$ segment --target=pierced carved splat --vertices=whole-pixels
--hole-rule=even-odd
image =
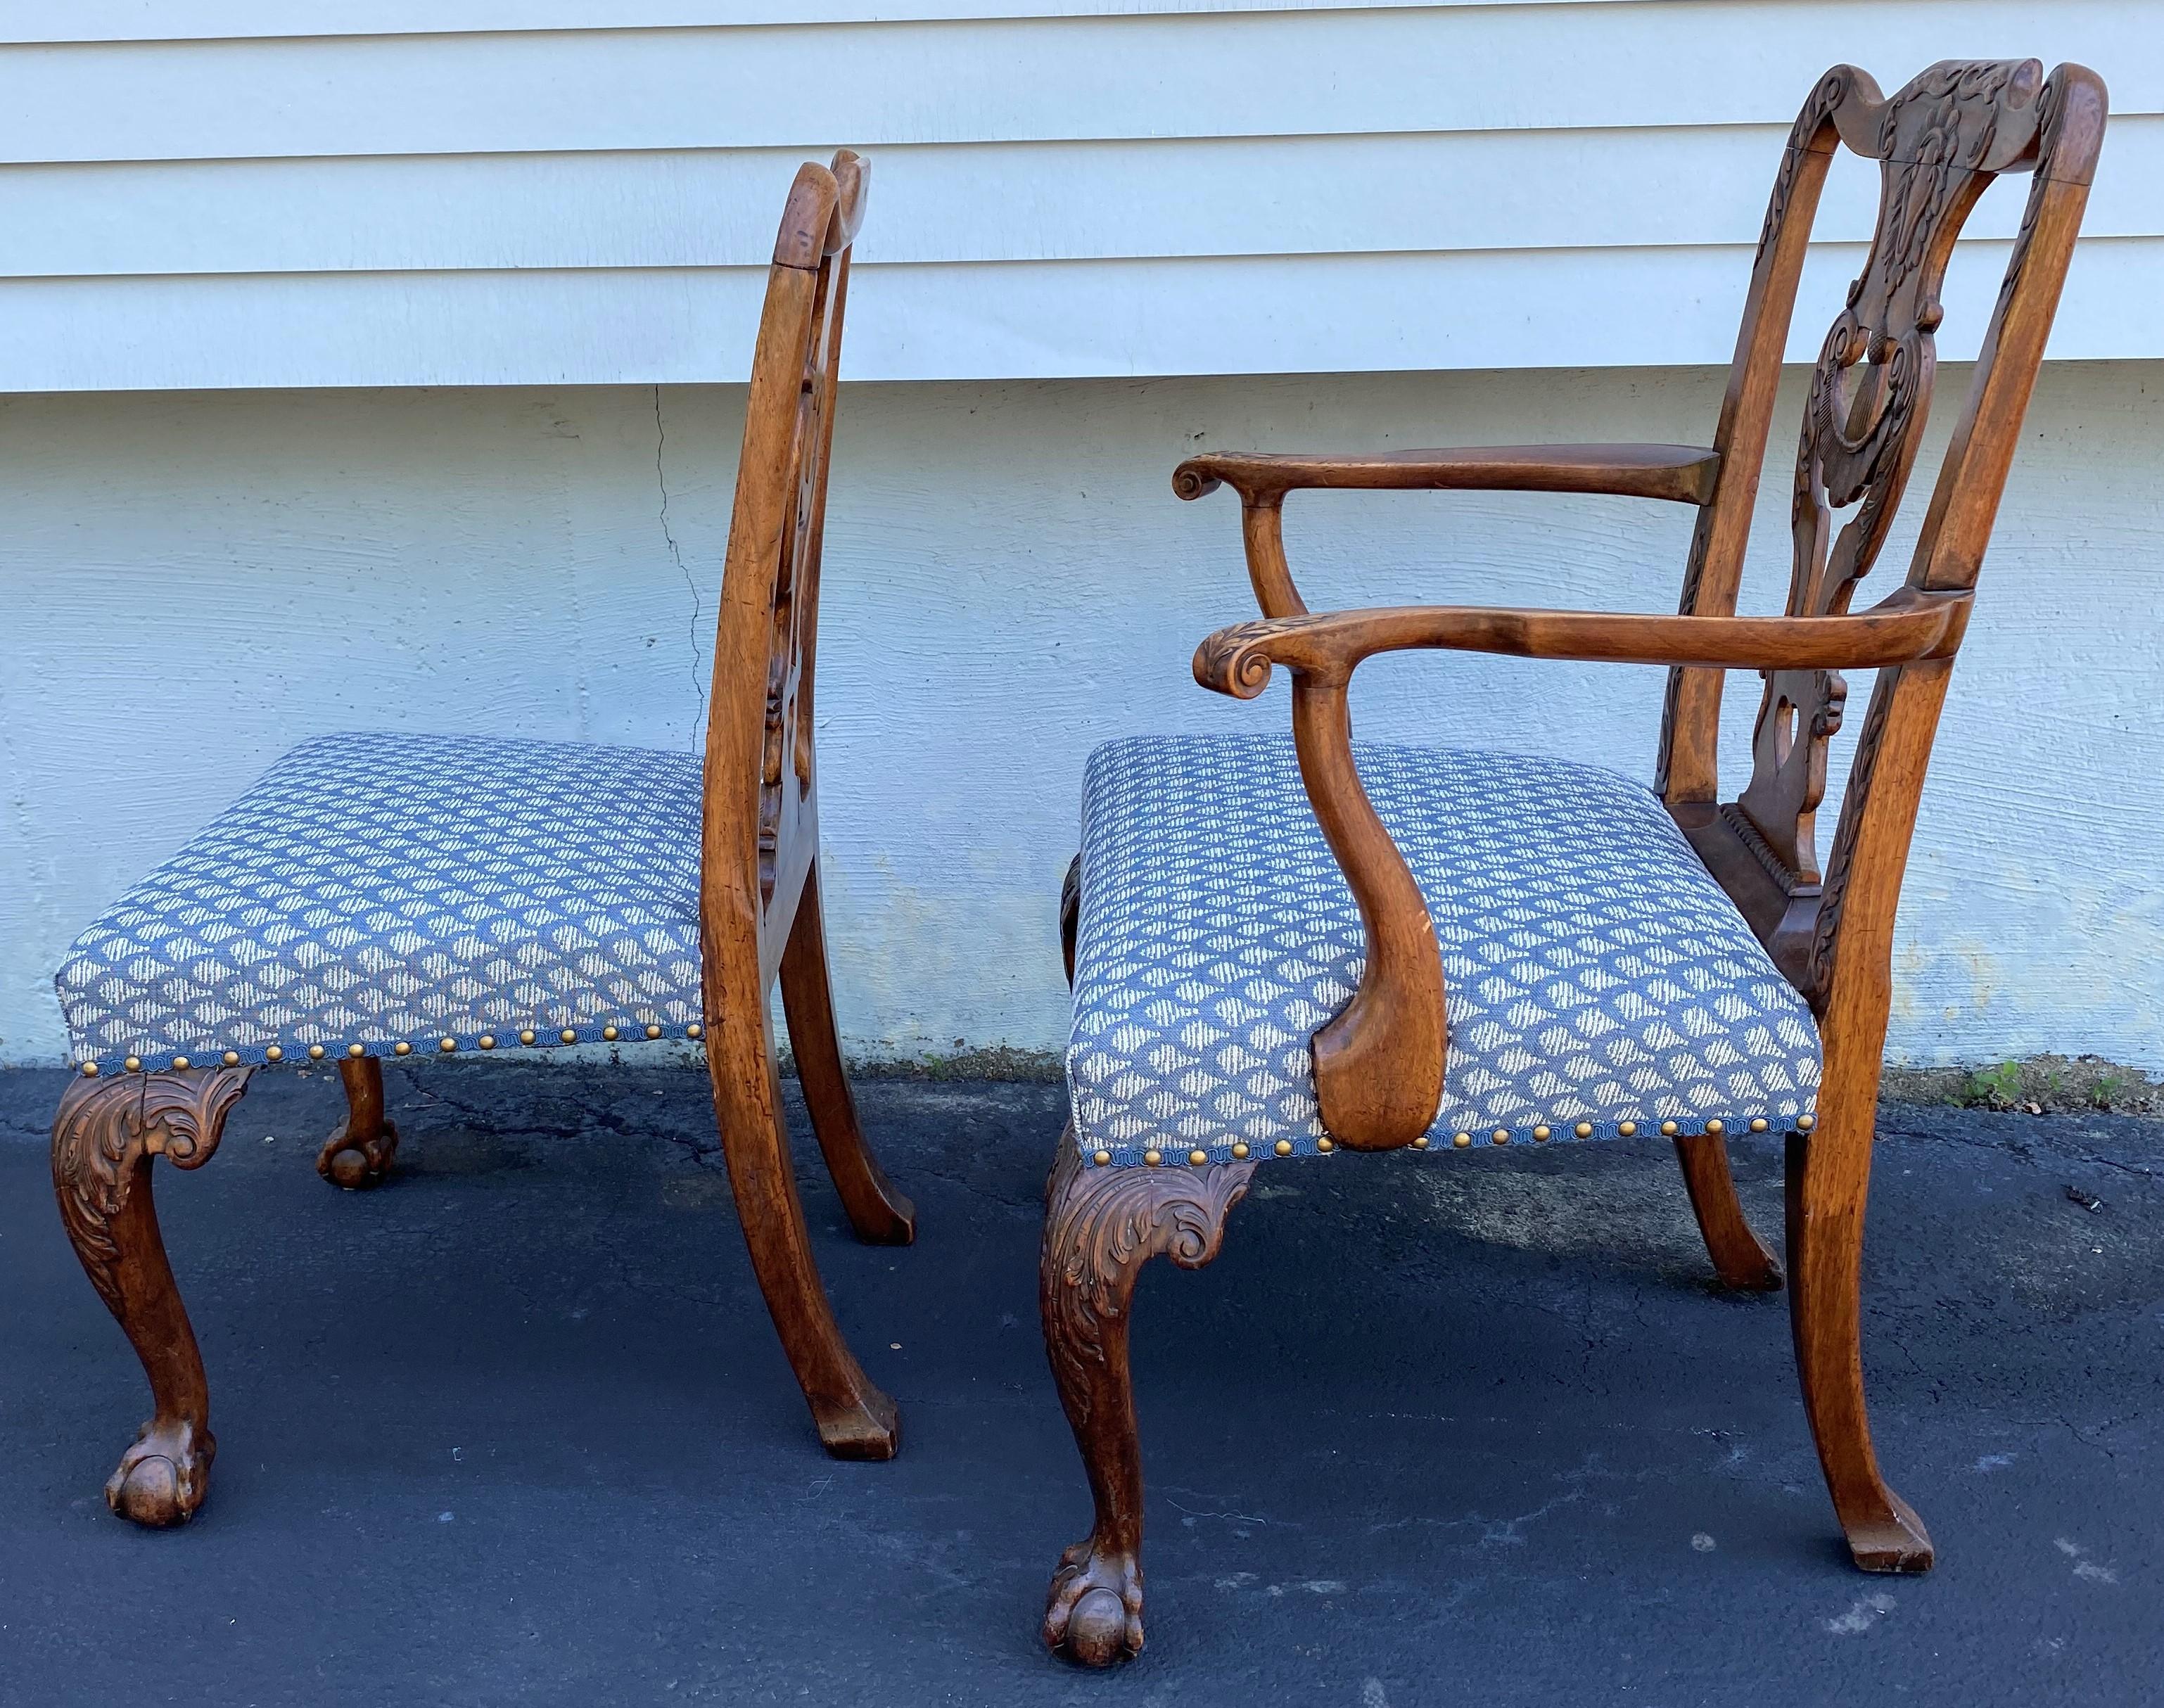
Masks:
[[[761,768],[759,834],[762,901],[770,903],[787,863],[784,851],[817,843],[813,811],[814,755],[812,697],[823,511],[848,264],[847,253],[827,258],[820,269],[812,313],[813,335],[805,362],[788,456],[793,506],[785,518],[775,583]]]
[[[2041,109],[2042,67],[2034,61],[1941,63],[1883,102],[1830,76],[1813,99],[1851,148],[1882,161],[1882,198],[1868,260],[1827,335],[1815,369],[1799,445],[1792,517],[1794,545],[1788,614],[1813,617],[1843,613],[1882,549],[1912,470],[1931,401],[1944,273],[1956,239],[1972,208],[1998,172],[2034,153]],[[1780,670],[1768,673],[1753,734],[1753,778],[1728,814],[1744,841],[1784,866],[1794,888],[1820,882],[1814,821],[1826,786],[1828,744],[1841,728],[1847,686],[1836,670]],[[1778,182],[1767,219],[1767,238],[1778,228],[1785,199]]]

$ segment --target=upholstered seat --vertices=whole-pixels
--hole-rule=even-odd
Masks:
[[[1442,948],[1449,1037],[1442,1104],[1425,1146],[1702,1132],[1717,1120],[1728,1130],[1788,1131],[1811,1112],[1821,1063],[1814,1018],[1652,794],[1620,774],[1545,757],[1364,744],[1354,749],[1363,784],[1423,892]],[[1313,1154],[1331,1147],[1316,1113],[1309,1039],[1357,987],[1364,942],[1353,898],[1316,823],[1288,738],[1184,737],[1126,739],[1098,749],[1085,772],[1073,1032],[1067,1066],[1077,1137],[1085,1157],[1111,1164]]]
[[[548,742],[396,734],[334,734],[287,752],[228,810],[123,896],[76,939],[56,979],[76,1059],[101,1070],[444,1051],[699,1034],[701,759],[690,753]]]

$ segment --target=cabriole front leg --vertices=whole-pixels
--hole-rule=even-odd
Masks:
[[[208,1426],[207,1381],[197,1346],[163,1246],[152,1194],[151,1161],[160,1154],[179,1169],[199,1168],[215,1152],[227,1115],[245,1089],[252,1068],[217,1068],[76,1080],[62,1098],[53,1134],[53,1175],[63,1225],[90,1280],[134,1345],[151,1385],[155,1411],[105,1485],[111,1510],[139,1524],[164,1527],[191,1518],[204,1500],[215,1444]]]
[[[1142,1481],[1128,1353],[1129,1310],[1136,1280],[1144,1263],[1162,1254],[1183,1269],[1199,1269],[1216,1257],[1229,1209],[1244,1195],[1256,1164],[1251,1161],[1202,1167],[1118,1168],[1085,1166],[1071,1129],[1064,1137],[1049,1186],[1040,1270],[1040,1301],[1048,1351],[1058,1392],[1084,1461],[1095,1506],[1092,1534],[1065,1551],[1050,1587],[1042,1636],[1055,1653],[1100,1668],[1139,1653],[1142,1645]]]

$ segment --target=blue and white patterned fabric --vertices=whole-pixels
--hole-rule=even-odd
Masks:
[[[338,734],[312,740],[287,753],[230,808],[126,894],[77,939],[55,979],[77,1060],[108,1071],[232,1061],[249,1063],[413,1052],[600,1041],[610,1027],[622,1038],[697,1035],[701,1017],[699,915],[701,762],[688,754],[582,744],[393,734]]]
[[[1543,757],[1363,744],[1354,749],[1363,785],[1426,896],[1442,950],[1449,1037],[1443,1092],[1430,1146],[1703,1130],[1714,1119],[1732,1132],[1809,1126],[1821,1064],[1814,1019],[1654,796],[1626,776]],[[1329,1148],[1314,1097],[1310,1037],[1351,999],[1363,964],[1363,936],[1352,897],[1313,817],[1288,738],[1183,737],[1124,739],[1097,749],[1085,772],[1073,1032],[1066,1064],[1076,1133],[1085,1155],[1109,1164],[1307,1154]]]

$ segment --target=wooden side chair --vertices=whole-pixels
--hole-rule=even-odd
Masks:
[[[1279,665],[1292,673],[1292,737],[1128,739],[1099,749],[1086,770],[1082,847],[1064,912],[1074,1012],[1068,1065],[1073,1115],[1049,1184],[1040,1292],[1051,1363],[1095,1499],[1092,1535],[1065,1553],[1052,1583],[1043,1637],[1071,1658],[1103,1665],[1142,1648],[1142,1481],[1128,1365],[1129,1307],[1137,1269],[1156,1255],[1195,1269],[1215,1256],[1227,1214],[1265,1159],[1364,1151],[1671,1137],[1715,1269],[1732,1286],[1778,1287],[1782,1276],[1740,1210],[1724,1147],[1730,1133],[1786,1134],[1790,1303],[1803,1394],[1835,1509],[1859,1568],[1920,1572],[1933,1560],[1925,1527],[1881,1477],[1867,1427],[1858,1348],[1860,1254],[1898,896],[1936,724],[2103,139],[2107,98],[2092,71],[2030,61],[1937,64],[1889,99],[1853,66],[1830,71],[1805,102],[1779,164],[1712,449],[1646,445],[1458,449],[1359,456],[1204,455],[1176,471],[1182,498],[1232,486],[1241,497],[1247,569],[1266,618],[1212,633],[1195,658],[1204,686],[1252,699]],[[1660,498],[1699,507],[1678,617],[1427,606],[1310,614],[1287,568],[1279,523],[1285,494],[1310,488],[1542,490]],[[1559,759],[1352,743],[1347,687],[1363,660],[1416,647],[1668,667],[1656,786]],[[1736,618],[1734,606],[1785,342],[1815,206],[1836,143],[1883,164],[1873,244],[1816,363],[1795,466],[1794,569],[1784,617]],[[1917,452],[1931,392],[1942,276],[1963,219],[1996,174],[2031,171],[2027,207],[1904,586],[1858,614],[1850,600],[1883,545]],[[1830,739],[1842,724],[1844,667],[1878,670],[1829,859],[1814,844]],[[1724,671],[1764,677],[1748,786],[1722,801],[1715,749]]]
[[[669,1038],[704,1040],[720,1137],[758,1279],[827,1450],[840,1458],[887,1458],[897,1447],[896,1407],[865,1376],[836,1326],[816,1267],[791,1170],[768,998],[777,978],[817,1138],[859,1238],[896,1245],[913,1238],[913,1208],[885,1180],[860,1132],[835,1032],[819,891],[812,703],[821,540],[851,246],[865,206],[865,165],[848,151],[799,171],[784,211],[758,334],[720,606],[704,764],[688,753],[491,738],[344,733],[305,742],[81,935],[56,978],[80,1074],[63,1097],[54,1130],[53,1172],[62,1218],[83,1267],[134,1344],[151,1383],[155,1410],[105,1487],[113,1510],[145,1526],[185,1521],[203,1501],[214,1450],[202,1362],[162,1247],[152,1198],[152,1159],[201,1168],[253,1075],[268,1067],[337,1063],[349,1112],[318,1164],[340,1185],[365,1185],[390,1167],[397,1137],[384,1117],[381,1060]]]

